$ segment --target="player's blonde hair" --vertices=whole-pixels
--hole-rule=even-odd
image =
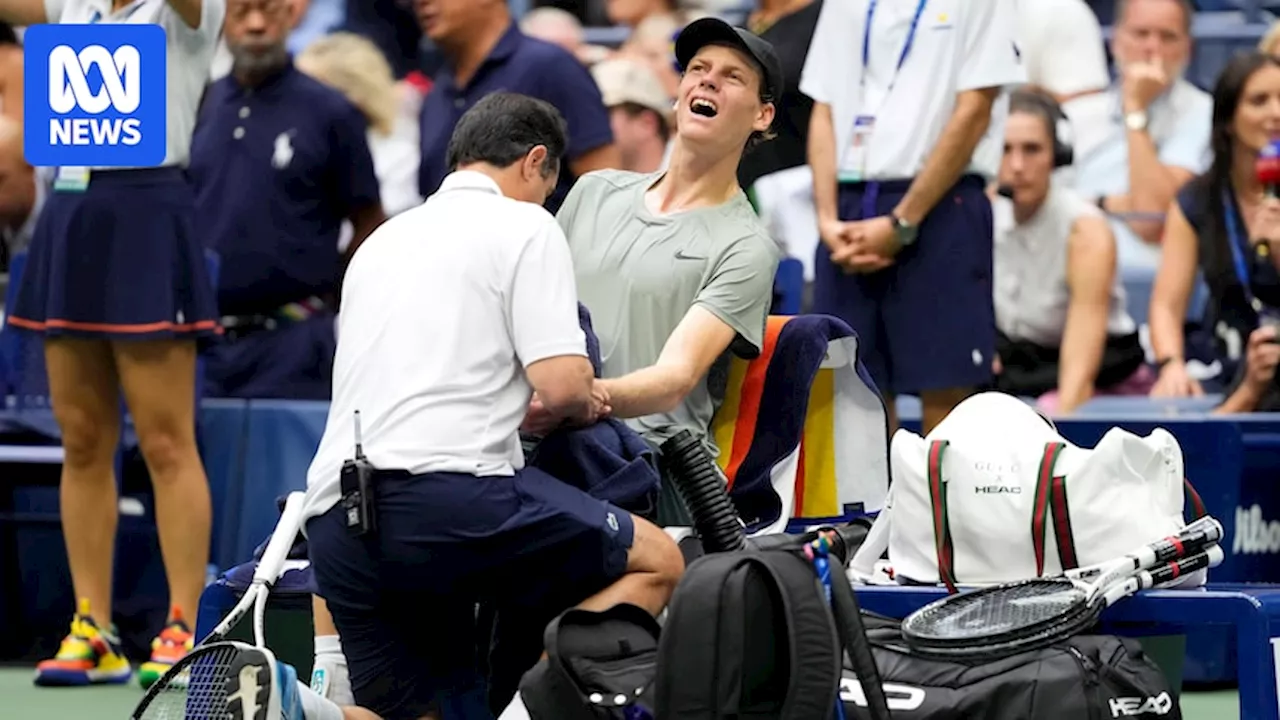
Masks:
[[[399,103],[396,85],[389,63],[377,46],[364,37],[349,32],[336,32],[321,38],[307,46],[298,57],[297,62],[299,68],[343,93],[366,117],[371,128],[380,135],[390,134],[395,123]]]

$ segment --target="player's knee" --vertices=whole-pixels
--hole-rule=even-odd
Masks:
[[[652,581],[666,591],[668,595],[673,592],[683,573],[685,565],[682,553],[674,540],[654,524],[640,518],[634,518],[634,541],[628,557],[628,571],[652,574]]]

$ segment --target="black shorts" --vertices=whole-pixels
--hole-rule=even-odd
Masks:
[[[598,592],[623,575],[634,536],[632,516],[538,470],[526,467],[513,477],[485,477],[445,473],[380,477],[376,483],[378,532],[372,537],[356,538],[347,533],[339,506],[307,523],[311,559],[320,595],[326,600],[341,638],[356,702],[387,720],[414,720],[435,709],[454,719],[487,712],[483,681],[477,670],[475,608],[478,602],[490,603],[499,610],[556,607],[563,611]]]

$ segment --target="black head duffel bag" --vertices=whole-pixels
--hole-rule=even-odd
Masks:
[[[1039,720],[1179,720],[1181,715],[1178,703],[1157,666],[1147,658],[1136,640],[1107,635],[1080,635],[1056,646],[981,663],[961,663],[928,659],[909,654],[902,641],[898,621],[864,613],[864,623],[881,676],[890,711],[894,720],[1010,720],[1032,718]],[[861,686],[853,674],[847,671],[840,690],[847,720],[869,718]]]

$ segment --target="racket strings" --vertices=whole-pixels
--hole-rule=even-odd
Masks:
[[[927,607],[911,618],[911,633],[918,637],[960,642],[991,639],[996,636],[1025,632],[1060,619],[1076,610],[1086,598],[1085,593],[1068,581],[1038,580],[997,588],[990,592],[974,592],[967,596],[957,596],[954,601]]]
[[[238,652],[234,646],[209,646],[204,651],[196,650],[157,682],[149,693],[150,699],[142,713],[136,717],[140,720],[185,720],[189,718],[221,718],[226,715],[227,701],[227,681],[231,672],[232,663]]]

